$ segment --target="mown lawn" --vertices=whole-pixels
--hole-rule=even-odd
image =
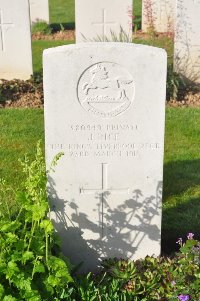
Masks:
[[[196,235],[196,237],[200,237],[200,165],[200,113],[200,109],[187,108],[183,109],[172,108],[167,110],[165,144],[164,184],[163,213],[163,243],[166,249],[168,244],[169,249],[172,248],[177,237],[185,236],[185,233],[193,231]]]
[[[164,166],[163,205],[162,245],[164,253],[175,249],[177,237],[185,236],[186,232],[194,232],[199,239],[200,227],[200,143],[199,139],[200,135],[200,109],[188,108],[181,109],[175,108],[168,108],[166,112],[165,155]],[[23,158],[25,153],[33,157],[37,141],[41,139],[43,148],[44,148],[44,134],[43,109],[8,109],[0,111],[0,177],[2,177],[16,190],[20,183],[23,177],[20,168],[20,164],[18,158]],[[50,18],[52,24],[64,24],[69,28],[74,26],[74,0],[50,0]],[[44,49],[72,43],[75,41],[41,41],[32,41],[34,72],[36,74],[42,74],[42,53]],[[148,40],[134,39],[134,43],[140,43],[165,48],[168,54],[168,64],[172,66],[173,48],[173,44],[171,39],[164,37],[162,38],[149,38]],[[141,0],[135,0],[135,9],[134,13],[139,23],[141,19]]]
[[[42,140],[42,144],[44,145],[44,129],[43,114],[43,110],[39,109],[4,109],[0,111],[0,174],[0,178],[4,178],[15,190],[18,187],[22,178],[22,174],[20,171],[20,163],[18,159],[23,159],[26,153],[33,158],[36,144],[38,140]]]
[[[49,0],[50,14],[50,22],[53,26],[57,27],[59,27],[55,25],[59,25],[61,24],[66,28],[71,29],[75,28],[75,0]],[[133,5],[133,14],[135,17],[134,22],[137,23],[137,27],[139,30],[141,23],[141,14],[142,0],[134,0]]]
[[[173,250],[176,246],[176,241],[177,237],[185,236],[186,232],[194,232],[198,238],[200,230],[200,146],[199,138],[200,136],[200,109],[181,109],[167,108],[166,113],[165,153],[164,168],[164,182],[163,205],[163,225],[162,234],[163,248],[164,252]],[[44,149],[44,134],[43,113],[43,109],[7,109],[5,110],[0,110],[0,177],[5,178],[8,183],[15,189],[18,187],[23,176],[20,170],[19,158],[23,158],[25,153],[33,157],[37,141],[41,138]]]
[[[62,24],[69,28],[74,28],[75,26],[75,0],[51,0],[49,1],[50,17],[50,23],[53,24]]]
[[[37,41],[32,41],[33,60],[33,69],[35,74],[40,73],[42,73],[42,60],[43,50],[46,49],[59,46],[66,45],[71,43],[73,42],[67,41],[51,41],[39,40],[35,40]]]

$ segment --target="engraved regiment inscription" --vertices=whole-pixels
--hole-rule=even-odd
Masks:
[[[135,91],[135,86],[134,81],[131,75],[125,68],[118,64],[110,62],[101,62],[87,68],[82,74],[79,80],[77,89],[78,93],[78,98],[82,107],[90,113],[100,117],[107,118],[114,117],[124,112],[129,109],[133,102]]]

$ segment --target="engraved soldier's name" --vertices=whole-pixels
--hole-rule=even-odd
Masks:
[[[76,158],[93,157],[138,157],[144,152],[155,151],[161,148],[160,143],[154,142],[135,142],[138,140],[134,138],[138,136],[138,125],[134,124],[109,124],[70,124],[68,127],[72,134],[69,136],[76,137],[76,139],[67,143],[52,143],[47,146],[53,151],[63,151],[67,157],[72,157]],[[80,142],[76,143],[74,141],[79,141]]]

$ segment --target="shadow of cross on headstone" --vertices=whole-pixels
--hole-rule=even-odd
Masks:
[[[105,7],[102,11],[102,21],[100,22],[92,22],[92,25],[101,26],[102,28],[102,37],[104,42],[106,39],[106,28],[108,25],[110,30],[110,25],[115,25],[116,27],[117,23],[116,22],[108,21],[107,23],[106,18],[106,10]]]
[[[94,194],[98,193],[100,197],[101,207],[102,212],[101,219],[102,230],[101,233],[101,238],[103,238],[106,236],[105,231],[106,233],[106,229],[104,229],[104,217],[106,214],[106,210],[108,202],[107,200],[109,195],[112,194],[129,194],[130,189],[128,188],[108,188],[108,163],[101,163],[101,171],[102,175],[101,184],[101,188],[94,188],[90,189],[86,188],[81,188],[80,190],[80,194]]]
[[[0,8],[0,49],[1,51],[5,51],[5,40],[4,29],[9,29],[7,28],[12,27],[15,25],[12,23],[5,23],[3,17],[3,12]]]

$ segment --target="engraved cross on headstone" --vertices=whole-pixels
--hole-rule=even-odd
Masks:
[[[106,38],[106,26],[109,26],[110,29],[110,25],[117,25],[117,23],[115,22],[107,22],[106,19],[106,9],[103,9],[102,12],[102,21],[100,22],[92,22],[92,26],[93,25],[101,26],[102,28],[102,35],[104,42]]]
[[[13,23],[4,23],[3,18],[3,13],[1,9],[0,10],[0,49],[1,51],[5,51],[5,41],[4,32],[4,28],[8,28],[14,25]]]
[[[99,193],[101,201],[102,217],[102,239],[105,235],[104,222],[104,218],[106,206],[103,205],[107,204],[108,193],[109,194],[129,194],[129,188],[109,188],[108,185],[108,164],[106,163],[102,163],[101,166],[102,177],[101,182],[101,188],[95,188],[91,189],[85,188],[81,188],[80,191],[81,194],[94,194]]]

